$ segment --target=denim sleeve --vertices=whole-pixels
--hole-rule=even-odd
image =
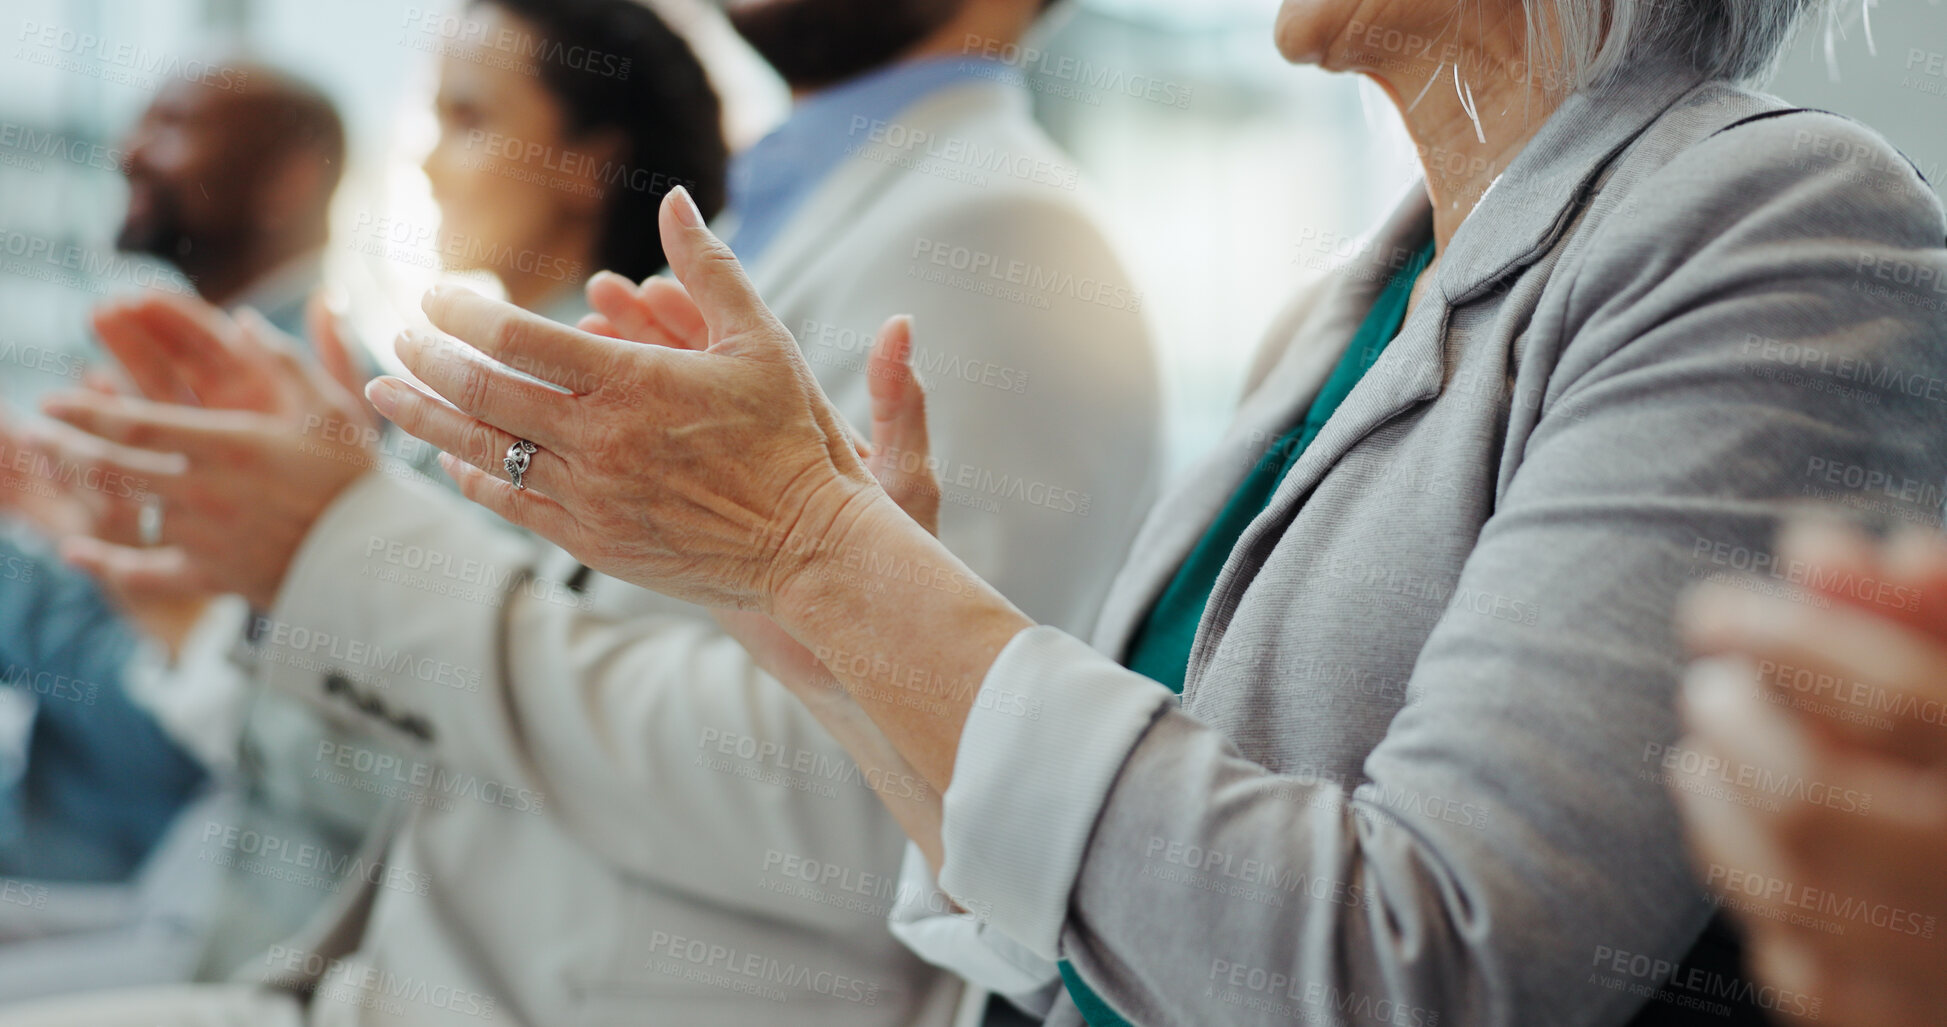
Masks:
[[[127,877],[203,780],[203,768],[171,740],[153,716],[129,699],[122,673],[139,642],[136,634],[93,581],[13,539],[0,536],[0,686],[31,699],[36,708],[23,775],[0,796],[0,873],[57,879],[106,880]]]

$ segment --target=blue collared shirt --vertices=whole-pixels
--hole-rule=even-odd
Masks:
[[[752,262],[777,236],[813,190],[840,164],[852,147],[867,141],[869,124],[887,120],[913,104],[944,89],[968,81],[1012,81],[999,62],[978,58],[951,57],[902,62],[820,91],[796,104],[788,118],[775,130],[734,158],[729,169],[729,207],[738,220],[728,243],[745,264]]]

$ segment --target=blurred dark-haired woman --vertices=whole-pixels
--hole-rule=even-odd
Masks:
[[[582,286],[596,270],[608,269],[638,281],[661,270],[665,264],[654,222],[660,199],[680,183],[713,215],[724,203],[727,158],[719,103],[704,69],[685,41],[646,6],[625,0],[473,0],[466,15],[465,44],[444,50],[436,104],[440,137],[423,164],[441,213],[438,252],[448,268],[490,271],[501,281],[512,303],[572,324],[586,309]]]

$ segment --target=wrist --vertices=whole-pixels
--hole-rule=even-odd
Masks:
[[[855,604],[862,553],[881,551],[898,541],[900,523],[913,524],[878,486],[847,483],[828,500],[825,515],[800,518],[800,525],[814,525],[813,530],[787,540],[783,557],[788,563],[771,594],[769,613],[788,633],[800,639],[822,619]]]
[[[384,480],[379,464],[375,461],[351,475],[337,477],[298,506],[287,511],[274,531],[266,529],[265,534],[277,541],[251,562],[257,572],[256,579],[244,587],[235,588],[256,610],[269,611],[276,609],[320,527],[355,490],[372,488],[371,482]]]

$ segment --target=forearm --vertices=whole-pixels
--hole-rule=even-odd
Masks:
[[[936,875],[944,859],[941,838],[942,792],[936,787],[918,789],[887,787],[890,783],[924,779],[859,705],[846,694],[829,688],[831,674],[819,667],[820,681],[807,681],[812,690],[786,685],[801,699],[818,723],[850,754],[861,770],[861,777],[872,789],[908,838],[919,848]]]
[[[881,494],[867,493],[857,499],[810,563],[796,576],[773,610],[780,624],[824,664],[880,732],[892,751],[943,792],[950,784],[961,731],[987,673],[1008,641],[1034,623]]]

